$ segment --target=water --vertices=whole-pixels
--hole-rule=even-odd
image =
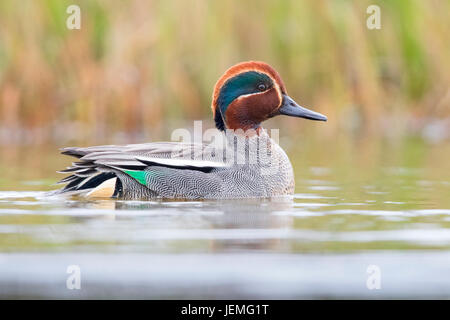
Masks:
[[[60,197],[48,197],[45,193],[59,177],[53,172],[68,165],[70,160],[57,154],[57,146],[39,147],[4,147],[0,152],[0,298],[332,298],[450,298],[450,144],[429,145],[417,138],[404,138],[394,141],[337,139],[332,141],[325,139],[295,144],[282,141],[294,165],[296,176],[296,193],[293,199],[222,201],[124,201],[104,200],[90,201]],[[81,290],[66,289],[68,265],[78,265],[81,270]],[[368,266],[376,266],[380,272],[380,289],[368,290]]]

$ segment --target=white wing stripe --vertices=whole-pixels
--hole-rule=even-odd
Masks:
[[[139,160],[156,163],[163,165],[172,166],[177,166],[181,167],[185,166],[200,167],[200,168],[205,167],[228,167],[229,165],[225,163],[205,160],[180,159],[164,158],[157,158],[145,157],[137,156],[136,159]]]

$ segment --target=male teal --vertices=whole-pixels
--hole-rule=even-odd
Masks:
[[[285,152],[268,134],[262,127],[262,123],[266,120],[279,115],[283,115],[321,121],[328,120],[324,115],[300,106],[289,96],[280,75],[270,66],[263,62],[249,61],[237,64],[227,70],[219,79],[214,87],[212,99],[212,111],[220,143],[204,144],[189,142],[160,142],[125,145],[110,145],[87,147],[70,147],[62,149],[62,153],[79,159],[69,167],[59,172],[72,174],[59,182],[67,184],[58,192],[97,198],[148,199],[160,198],[171,199],[219,199],[242,198],[267,198],[294,194],[294,176],[292,166]]]

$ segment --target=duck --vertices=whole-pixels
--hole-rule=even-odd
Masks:
[[[211,108],[217,134],[213,143],[201,143],[189,141],[175,142],[157,142],[123,145],[110,145],[83,147],[69,147],[61,149],[62,154],[78,158],[71,166],[58,172],[70,175],[57,182],[65,185],[57,193],[85,196],[89,198],[108,198],[149,200],[158,198],[167,199],[223,199],[246,198],[268,198],[293,195],[295,185],[293,167],[287,155],[277,142],[261,125],[265,120],[281,115],[319,121],[327,121],[327,116],[301,106],[290,97],[278,72],[267,63],[259,61],[245,61],[230,67],[217,81],[213,90]]]

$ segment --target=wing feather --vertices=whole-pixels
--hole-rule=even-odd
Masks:
[[[166,167],[172,170],[183,169],[187,169],[193,172],[197,171],[203,173],[207,173],[214,169],[225,168],[228,164],[220,160],[213,158],[210,153],[205,152],[205,146],[198,144],[171,142],[155,142],[157,143],[135,144],[121,146],[113,145],[96,146],[83,148],[77,147],[71,147],[62,149],[62,154],[73,156],[78,160],[66,169],[59,171],[62,173],[70,173],[73,174],[61,180],[59,183],[68,183],[61,191],[67,191],[93,189],[108,179],[115,176],[116,172],[131,170],[145,170],[151,167]]]

